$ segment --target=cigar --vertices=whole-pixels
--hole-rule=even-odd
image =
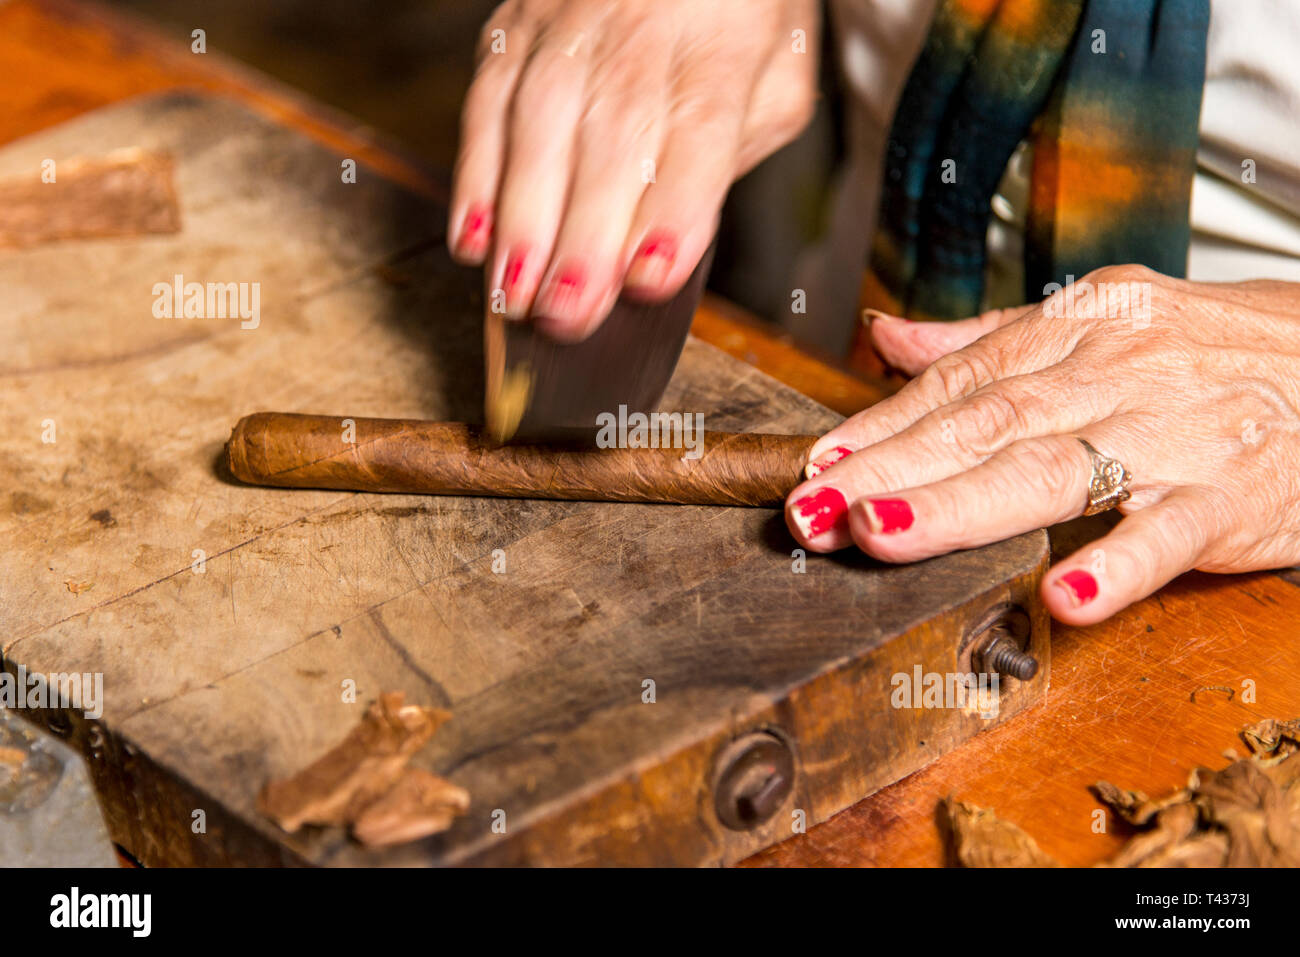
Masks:
[[[816,436],[755,433],[702,432],[693,437],[693,448],[603,448],[530,444],[498,445],[466,424],[403,419],[356,418],[265,412],[244,417],[236,424],[227,447],[229,468],[237,479],[255,485],[378,492],[575,500],[778,507],[803,477],[803,470]]]

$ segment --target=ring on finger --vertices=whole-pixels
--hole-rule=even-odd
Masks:
[[[1103,455],[1086,440],[1076,436],[1089,455],[1092,469],[1090,478],[1084,515],[1093,515],[1116,507],[1132,498],[1129,489],[1133,476],[1125,466],[1117,460]]]

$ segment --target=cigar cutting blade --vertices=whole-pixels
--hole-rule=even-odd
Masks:
[[[508,320],[490,313],[485,320],[486,385],[485,414],[488,433],[498,441],[582,441],[594,438],[602,412],[618,416],[622,405],[628,413],[655,411],[676,367],[702,294],[713,253],[710,248],[680,292],[665,303],[643,303],[621,296],[606,319],[589,338],[577,343],[560,343],[537,331],[533,323]]]

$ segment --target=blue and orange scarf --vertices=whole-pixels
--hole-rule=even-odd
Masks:
[[[1190,235],[1189,212],[1204,76],[1210,0],[940,0],[929,37],[905,87],[888,143],[880,220],[864,290],[864,304],[911,318],[954,319],[980,312],[986,260],[985,245],[992,199],[1017,144],[1028,138],[1034,147],[1025,254],[1026,303],[1043,299],[1044,287],[1113,263],[1140,263],[1172,276],[1184,276]]]

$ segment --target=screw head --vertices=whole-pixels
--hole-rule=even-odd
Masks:
[[[1032,630],[1028,614],[1020,607],[1008,603],[993,607],[971,631],[963,641],[958,653],[959,665],[964,664],[971,670],[992,674],[999,673],[1025,681],[1033,679],[1038,669],[1038,660],[1028,651]]]
[[[793,754],[788,744],[774,733],[763,731],[748,734],[728,744],[717,757],[715,774],[714,803],[718,818],[727,828],[740,831],[753,830],[772,818],[785,803],[793,791],[796,772]]]

